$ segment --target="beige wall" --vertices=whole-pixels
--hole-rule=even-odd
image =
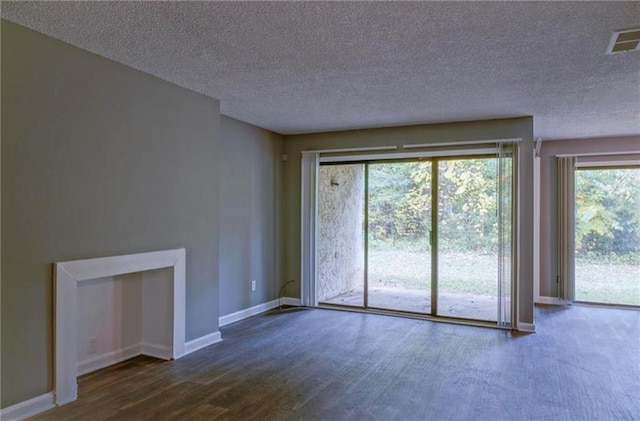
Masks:
[[[239,311],[277,298],[281,278],[280,257],[280,194],[283,141],[282,136],[225,116],[221,116],[221,131],[220,198],[219,272],[220,316]],[[251,280],[256,280],[256,291],[251,291]]]
[[[219,105],[217,101],[63,43],[6,21],[2,21],[2,189],[1,348],[2,408],[52,391],[52,325],[53,321],[52,262],[184,247],[187,251],[187,341],[217,331],[218,307],[218,211]]]
[[[285,149],[289,158],[284,167],[284,208],[285,222],[283,228],[285,245],[284,256],[284,272],[286,279],[294,279],[298,282],[287,287],[287,296],[299,296],[300,266],[300,202],[300,190],[301,151],[305,150],[396,145],[401,153],[403,144],[415,144],[443,142],[510,138],[523,138],[520,150],[520,170],[519,189],[521,202],[519,220],[519,244],[520,262],[518,270],[519,284],[519,321],[525,323],[533,323],[533,124],[533,117],[509,119],[397,127],[290,136],[285,136]]]
[[[540,151],[540,295],[544,297],[558,297],[557,277],[558,273],[557,260],[557,182],[555,157],[559,154],[581,154],[610,153],[630,151],[640,151],[640,136],[629,136],[625,137],[614,137],[587,139],[547,140],[543,141]],[[615,160],[615,157],[606,157],[606,159]]]

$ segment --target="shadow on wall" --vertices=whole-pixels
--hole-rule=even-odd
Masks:
[[[319,170],[318,209],[318,239],[317,292],[319,301],[324,301],[362,286],[364,269],[363,227],[364,199],[364,164],[348,164],[346,165],[335,165],[321,166]]]

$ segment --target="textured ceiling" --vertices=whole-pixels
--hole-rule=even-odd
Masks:
[[[90,51],[220,100],[223,114],[285,134],[357,128],[534,115],[535,135],[545,138],[589,137],[640,134],[640,53],[605,55],[612,31],[640,26],[640,2],[625,2],[297,2],[2,2],[2,17]]]

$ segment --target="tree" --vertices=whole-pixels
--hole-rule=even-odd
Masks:
[[[578,257],[603,258],[618,260],[640,260],[638,256],[640,249],[640,169],[626,168],[628,169],[593,169],[577,170],[576,175],[576,249]]]
[[[459,251],[473,251],[485,253],[495,251],[497,244],[496,188],[497,161],[494,157],[493,158],[471,159],[443,160],[439,162],[438,213],[440,228],[441,248]],[[401,244],[428,247],[431,227],[432,197],[431,185],[432,165],[430,161],[414,162],[371,164],[369,168],[369,225],[370,239],[374,244],[397,245]]]

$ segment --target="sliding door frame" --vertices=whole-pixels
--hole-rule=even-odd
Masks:
[[[573,167],[573,193],[572,197],[573,203],[573,212],[577,213],[577,190],[576,186],[577,172],[582,171],[614,170],[623,169],[629,169],[640,170],[640,162],[633,160],[622,161],[608,160],[606,158],[596,161],[592,161],[580,162],[579,156],[576,156]],[[631,304],[611,303],[592,301],[583,301],[575,299],[576,283],[575,271],[576,267],[575,239],[576,237],[576,220],[574,219],[570,231],[565,235],[573,237],[573,261],[571,265],[573,272],[571,288],[571,299],[570,303],[583,304],[608,307],[617,308],[624,308],[639,309],[640,305]]]
[[[369,208],[369,167],[368,163],[364,163],[364,213],[363,229],[364,241],[364,250],[363,257],[364,255],[363,284],[363,308],[366,309],[369,307],[368,303],[369,289],[368,285],[369,281],[368,271],[369,267],[368,261],[369,261]]]
[[[309,288],[316,288],[316,267],[317,259],[313,256],[313,270],[304,261],[311,258],[310,253],[316,253],[317,229],[317,199],[318,169],[321,164],[365,164],[364,261],[364,288],[363,307],[343,306],[351,310],[389,314],[453,323],[494,327],[505,329],[517,329],[518,300],[519,296],[517,285],[518,273],[518,232],[519,196],[518,192],[519,156],[518,152],[520,139],[506,139],[502,141],[497,141],[498,147],[475,147],[471,149],[423,151],[419,152],[360,154],[353,155],[321,156],[321,153],[340,153],[340,150],[320,151],[303,151],[302,180],[302,231],[301,235],[302,243],[301,281],[302,305],[318,307],[315,291],[310,294]],[[513,144],[512,169],[512,230],[511,243],[512,247],[511,272],[511,323],[507,326],[500,326],[500,322],[494,322],[437,315],[438,258],[437,253],[438,229],[438,160],[443,159],[464,159],[497,157],[501,142]],[[431,233],[430,238],[432,250],[431,259],[431,314],[373,308],[368,306],[368,174],[368,163],[410,162],[415,160],[429,160],[432,164]],[[313,184],[315,188],[315,194],[304,190]],[[305,182],[305,176],[309,177],[312,172],[313,183]],[[309,216],[313,218],[313,223],[304,223]],[[314,243],[312,247],[304,242],[312,239]],[[313,161],[308,158],[305,166],[305,156],[314,156]],[[315,162],[315,168],[309,168],[310,162]],[[327,305],[327,307],[344,307],[337,305]],[[354,150],[345,150],[345,152],[359,152]],[[488,144],[493,142],[488,141],[481,143]]]
[[[438,317],[438,265],[439,261],[438,256],[438,241],[439,225],[438,210],[439,204],[438,200],[439,192],[439,160],[432,158],[431,165],[431,224],[430,242],[431,248],[431,317]]]

